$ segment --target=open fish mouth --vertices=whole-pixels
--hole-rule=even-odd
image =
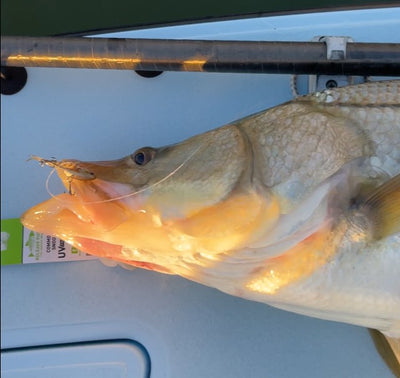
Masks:
[[[147,214],[142,208],[143,201],[140,200],[140,193],[135,192],[131,185],[107,181],[102,178],[112,178],[112,170],[119,161],[84,162],[77,160],[68,160],[44,159],[33,155],[31,159],[37,161],[41,164],[54,168],[69,193],[53,195],[49,200],[34,207],[20,217],[25,226],[36,231],[56,235],[81,250],[99,257],[103,257],[134,266],[165,273],[171,273],[167,268],[158,264],[137,260],[138,250],[135,246],[131,251],[136,253],[136,259],[132,256],[128,256],[126,250],[130,250],[123,238],[113,237],[114,233],[119,234],[118,229],[125,225],[141,224],[150,227]],[[126,235],[126,230],[121,232]]]
[[[22,222],[27,228],[40,232],[58,236],[67,242],[83,251],[101,257],[110,258],[120,262],[161,272],[168,273],[168,269],[156,264],[128,258],[122,251],[127,247],[127,243],[121,235],[127,235],[126,228],[132,227],[133,232],[137,231],[139,234],[144,232],[146,227],[150,227],[149,216],[143,208],[143,193],[137,193],[131,184],[118,182],[121,176],[116,177],[121,161],[84,162],[77,160],[67,160],[45,159],[32,155],[31,159],[52,168],[58,175],[68,192],[55,195],[51,193],[52,198],[33,207],[23,214],[21,218]],[[135,245],[131,250],[139,251]]]

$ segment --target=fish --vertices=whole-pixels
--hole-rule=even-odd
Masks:
[[[56,236],[85,252],[120,263],[168,274],[175,274],[235,296],[268,304],[281,309],[309,316],[357,325],[380,331],[399,355],[400,325],[400,80],[389,80],[329,89],[303,96],[172,145],[161,147],[143,147],[118,160],[91,162],[69,159],[60,160],[31,157],[56,171],[67,190],[28,210],[20,217],[24,226],[32,230]]]

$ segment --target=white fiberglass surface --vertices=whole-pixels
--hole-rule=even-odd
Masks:
[[[6,378],[69,378],[74,377],[97,378],[124,378],[128,377],[145,378],[149,376],[149,365],[146,354],[140,344],[125,340],[114,340],[112,341],[67,344],[52,346],[25,348],[3,351],[1,357],[1,377]]]
[[[151,377],[340,377],[344,376],[391,377],[390,373],[376,352],[367,331],[362,328],[304,317],[274,309],[266,305],[235,298],[180,278],[137,269],[132,271],[105,267],[97,261],[2,267],[1,305],[2,348],[12,348],[113,339],[132,339],[142,344],[151,358]],[[61,69],[28,69],[28,83],[19,94],[1,97],[2,138],[1,143],[1,219],[16,217],[33,205],[48,198],[45,183],[49,170],[27,160],[31,154],[49,157],[89,160],[108,160],[124,156],[145,145],[159,146],[176,142],[292,98],[288,75],[270,75],[189,73],[166,73],[148,80],[128,71]],[[231,21],[114,33],[116,37],[185,38],[274,40],[310,40],[317,35],[347,35],[360,42],[399,42],[400,8],[322,13]],[[61,190],[55,184],[53,190]]]

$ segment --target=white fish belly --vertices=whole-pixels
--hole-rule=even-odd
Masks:
[[[331,320],[349,323],[379,330],[391,337],[400,337],[400,239],[400,235],[396,234],[380,242],[374,243],[373,247],[368,247],[357,249],[346,246],[330,261],[308,277],[292,283],[272,295],[265,295],[247,291],[252,299],[268,303],[276,307],[310,316]]]

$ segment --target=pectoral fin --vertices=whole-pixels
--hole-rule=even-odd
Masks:
[[[370,196],[366,200],[363,206],[368,211],[368,215],[372,223],[373,237],[378,240],[398,232],[400,232],[400,175],[396,175],[384,184],[374,190]]]
[[[395,376],[400,378],[400,338],[392,338],[384,336],[382,333],[376,330],[369,329],[370,333],[375,345],[379,353],[387,365],[394,374]]]

